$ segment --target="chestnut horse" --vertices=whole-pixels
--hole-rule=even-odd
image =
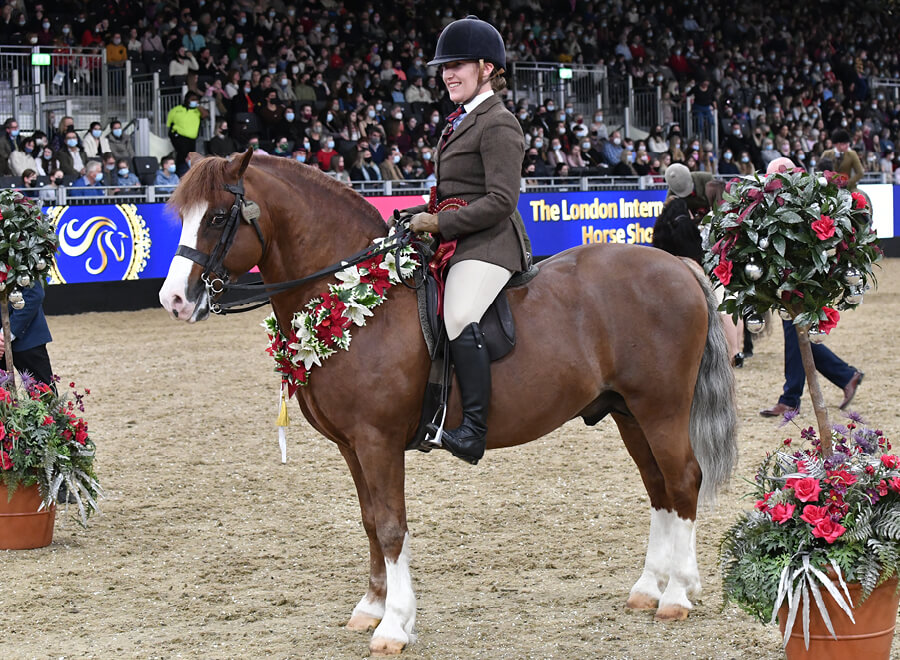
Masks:
[[[728,352],[708,280],[695,268],[660,250],[644,246],[592,245],[570,249],[541,263],[540,274],[527,285],[507,291],[517,326],[517,344],[510,354],[492,365],[492,395],[486,448],[510,447],[535,440],[579,416],[591,425],[611,413],[643,480],[651,505],[648,547],[643,571],[629,594],[627,608],[655,609],[658,619],[684,619],[701,590],[694,541],[698,499],[711,498],[729,478],[736,459],[734,387]],[[415,292],[396,285],[364,327],[353,327],[353,344],[311,371],[308,384],[295,395],[309,424],[338,445],[354,479],[370,550],[369,587],[346,624],[355,630],[374,630],[369,649],[378,656],[398,653],[413,640],[416,605],[410,577],[410,546],[404,494],[405,448],[417,428],[430,361],[419,325]],[[194,257],[213,254],[230,208],[237,214],[237,189],[259,206],[258,227],[242,222],[223,258],[230,280],[257,265],[266,284],[301,278],[351,256],[388,232],[377,210],[351,189],[304,164],[249,152],[229,159],[196,157],[169,202],[182,218],[181,246],[160,292],[161,303],[175,319],[194,322],[208,317],[211,300]],[[271,303],[281,328],[289,328],[293,315],[309,300],[327,289],[328,277],[273,296]],[[447,420],[451,428],[462,416],[455,387]]]

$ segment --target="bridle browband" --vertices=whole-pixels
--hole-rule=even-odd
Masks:
[[[210,309],[215,315],[251,311],[267,304],[272,295],[288,291],[308,282],[334,273],[376,256],[399,250],[413,243],[414,233],[406,226],[384,241],[378,247],[370,246],[339,262],[304,277],[292,280],[267,284],[262,282],[246,284],[229,283],[229,275],[223,267],[224,260],[236,237],[239,214],[254,227],[263,249],[263,256],[266,251],[266,242],[257,220],[260,214],[258,205],[251,201],[246,202],[242,176],[236,184],[224,184],[224,189],[236,196],[218,242],[210,255],[183,244],[179,245],[176,255],[187,258],[204,268],[201,278],[205,285],[210,302]],[[241,299],[222,303],[214,302],[214,298],[230,291],[253,292]],[[417,250],[421,252],[425,247],[416,241]],[[426,258],[419,263],[428,263]]]

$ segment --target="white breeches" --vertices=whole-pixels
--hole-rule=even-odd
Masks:
[[[456,339],[469,324],[479,322],[496,297],[510,279],[512,272],[498,265],[475,260],[464,260],[453,265],[448,272],[445,285],[443,310],[446,329],[450,340]]]

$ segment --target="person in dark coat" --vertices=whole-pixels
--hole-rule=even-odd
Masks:
[[[38,281],[29,286],[21,289],[25,304],[22,309],[16,309],[10,305],[9,310],[13,358],[17,371],[29,373],[38,381],[54,387],[53,375],[47,345],[52,339],[42,306],[45,295],[44,288]],[[3,333],[0,331],[0,356],[4,355],[5,349]],[[5,357],[0,366],[5,370],[6,366]]]
[[[430,212],[424,204],[407,210],[414,214],[410,225],[413,231],[440,234],[443,250],[449,241],[457,243],[445,279],[444,320],[464,411],[462,424],[457,429],[443,430],[438,441],[439,428],[428,429],[434,446],[446,448],[454,455],[475,465],[484,455],[491,390],[490,361],[478,322],[515,271],[526,270],[528,261],[525,228],[517,211],[521,170],[524,154],[524,136],[516,117],[507,110],[496,91],[502,91],[505,82],[501,75],[506,63],[504,40],[493,26],[472,16],[450,23],[440,34],[434,59],[428,65],[442,65],[442,77],[451,100],[459,105],[448,120],[437,146],[436,175],[438,200],[461,198],[468,204],[454,211]]]

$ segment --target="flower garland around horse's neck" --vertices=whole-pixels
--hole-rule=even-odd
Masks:
[[[413,274],[418,263],[414,247],[408,245],[399,250],[399,265],[396,251],[386,252],[344,269],[335,275],[339,282],[328,286],[327,292],[309,301],[304,308],[295,314],[288,335],[282,332],[273,313],[262,324],[267,331],[269,342],[268,352],[276,362],[275,372],[281,374],[283,384],[288,387],[288,397],[293,397],[298,387],[307,385],[312,365],[322,366],[322,361],[336,353],[337,349],[349,350],[351,338],[350,329],[351,323],[361,327],[366,324],[366,317],[374,315],[372,310],[383,303],[390,288]],[[376,249],[387,239],[380,238],[373,241]],[[392,228],[388,238],[394,233]]]

